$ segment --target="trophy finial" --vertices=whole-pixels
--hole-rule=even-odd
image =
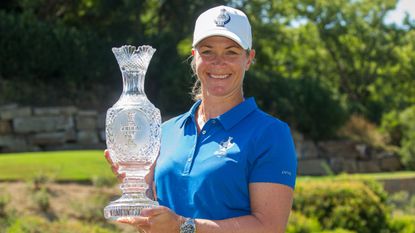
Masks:
[[[145,45],[137,47],[129,45],[125,45],[118,48],[112,48],[112,50],[122,71],[128,71],[133,72],[146,73],[148,66],[153,55],[156,50],[149,45]]]

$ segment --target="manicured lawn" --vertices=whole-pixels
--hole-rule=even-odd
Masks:
[[[402,179],[415,178],[415,171],[399,171],[397,172],[392,172],[376,173],[354,174],[342,174],[334,176],[301,176],[297,179],[301,182],[302,181],[306,181],[310,179],[322,179],[320,180],[329,179],[368,179],[381,180],[398,179]]]
[[[102,176],[107,177],[114,176],[111,171],[109,165],[104,158],[103,151],[99,150],[85,150],[83,151],[65,151],[43,152],[20,153],[6,154],[0,154],[0,181],[9,180],[29,180],[36,176],[43,175],[48,176],[57,181],[87,181],[96,176]]]
[[[58,181],[90,181],[94,176],[105,177],[114,177],[107,162],[104,157],[102,150],[84,150],[82,151],[64,151],[42,152],[18,153],[7,154],[7,153],[0,154],[0,181],[11,180],[29,180],[36,176],[43,175],[49,176]],[[315,177],[301,176],[298,179],[299,182],[306,181],[309,179],[331,179],[354,178],[372,178],[378,180],[392,179],[415,178],[415,171],[407,172],[374,173],[372,174],[359,174]]]

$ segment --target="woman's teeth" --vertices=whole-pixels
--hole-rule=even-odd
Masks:
[[[230,75],[215,75],[211,74],[210,76],[213,78],[218,79],[224,79],[228,77]]]

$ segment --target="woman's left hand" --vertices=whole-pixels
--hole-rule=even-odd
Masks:
[[[180,232],[180,226],[185,219],[181,216],[176,214],[168,208],[163,206],[159,206],[154,208],[147,208],[142,210],[140,216],[136,217],[131,217],[121,218],[117,220],[118,222],[125,223],[132,225],[139,230],[144,230],[145,233],[164,233],[169,232],[176,233]]]

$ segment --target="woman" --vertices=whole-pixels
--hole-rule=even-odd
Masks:
[[[252,47],[251,27],[246,14],[232,7],[220,6],[208,10],[200,15],[196,22],[194,33],[192,54],[193,58],[192,66],[197,78],[194,90],[197,101],[189,111],[164,123],[162,127],[162,137],[161,150],[154,169],[147,177],[150,183],[154,178],[157,197],[161,207],[143,210],[140,217],[120,219],[120,222],[129,223],[148,233],[165,233],[170,232],[179,233],[227,233],[284,232],[291,208],[296,175],[296,157],[293,141],[287,124],[261,111],[257,106],[253,98],[245,99],[243,93],[243,83],[245,71],[249,69],[256,54]],[[117,168],[117,164],[112,164],[115,173]]]

